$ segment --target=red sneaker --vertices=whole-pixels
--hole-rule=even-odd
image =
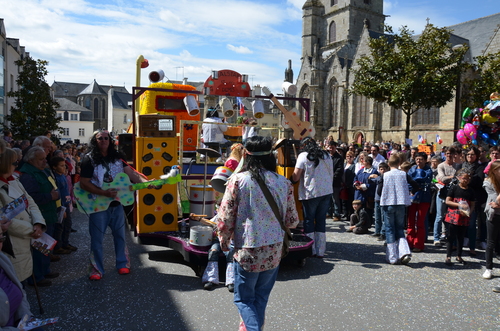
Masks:
[[[121,275],[125,275],[130,273],[130,269],[128,268],[120,268],[119,270],[118,268],[118,273]]]
[[[90,275],[89,279],[93,281],[96,281],[101,279],[102,278],[100,274],[95,273],[95,274]]]

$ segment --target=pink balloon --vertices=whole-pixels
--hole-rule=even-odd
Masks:
[[[467,144],[467,138],[463,128],[457,131],[456,137],[458,142],[464,145]]]
[[[470,123],[468,123],[464,125],[464,129],[463,129],[466,136],[468,138],[471,140],[472,140],[476,139],[477,131],[476,127],[472,124]],[[457,138],[458,140],[458,137]]]

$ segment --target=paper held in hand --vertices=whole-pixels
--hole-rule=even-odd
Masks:
[[[54,324],[59,321],[59,317],[44,319],[39,319],[32,317],[31,318],[26,314],[21,320],[18,325],[17,328],[20,330],[26,331],[31,330],[45,326]]]
[[[53,249],[55,246],[57,242],[54,238],[45,233],[43,233],[41,237],[36,239],[31,238],[31,246],[35,249],[39,251],[43,254],[47,256]]]

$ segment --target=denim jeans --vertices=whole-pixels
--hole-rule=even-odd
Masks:
[[[445,200],[439,198],[438,194],[436,197],[436,216],[434,224],[434,241],[439,241],[442,231],[442,223],[447,207],[445,203]]]
[[[116,259],[116,268],[130,268],[130,262],[126,245],[125,236],[125,217],[123,207],[121,204],[117,206],[110,207],[105,211],[97,212],[89,215],[89,231],[91,238],[91,249],[90,262],[94,272],[98,272],[102,275],[104,274],[103,255],[103,241],[106,230],[109,225],[113,236]]]
[[[234,267],[235,275],[234,302],[245,325],[247,331],[261,331],[264,324],[265,316],[265,312],[270,293],[273,287],[277,277],[279,267],[269,270],[261,272],[247,272],[235,260]]]
[[[304,233],[321,232],[326,232],[326,215],[328,211],[330,204],[331,198],[331,194],[323,196],[314,198],[307,200],[301,200],[303,208],[304,216]]]
[[[406,205],[396,205],[394,206],[382,206],[383,211],[386,223],[385,234],[386,232],[386,241],[388,245],[394,243],[400,239],[405,237],[404,233],[405,223],[405,213]]]
[[[375,207],[374,211],[375,219],[375,233],[385,235],[385,227],[384,214],[380,205],[380,201],[375,200]]]
[[[487,247],[485,252],[486,268],[489,269],[493,269],[493,259],[495,248],[498,242],[498,238],[500,234],[500,215],[495,215],[491,221],[487,220],[486,222],[487,230]]]
[[[341,187],[334,187],[331,202],[330,209],[330,213],[328,213],[334,217],[340,217],[342,213],[342,207],[340,197],[340,193]]]

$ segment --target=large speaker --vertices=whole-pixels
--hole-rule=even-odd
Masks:
[[[133,159],[133,134],[129,133],[125,133],[123,134],[119,134],[118,137],[118,147],[119,151],[123,153],[125,155],[126,159],[127,162],[131,162]]]
[[[163,231],[178,231],[177,184],[172,185],[166,184],[158,189],[144,189],[138,191],[137,200],[137,233],[147,233]],[[136,140],[136,160],[137,170],[148,176],[149,179],[159,179],[161,175],[168,173],[173,165],[177,164],[178,141],[176,137],[171,138],[165,137],[138,137]]]

